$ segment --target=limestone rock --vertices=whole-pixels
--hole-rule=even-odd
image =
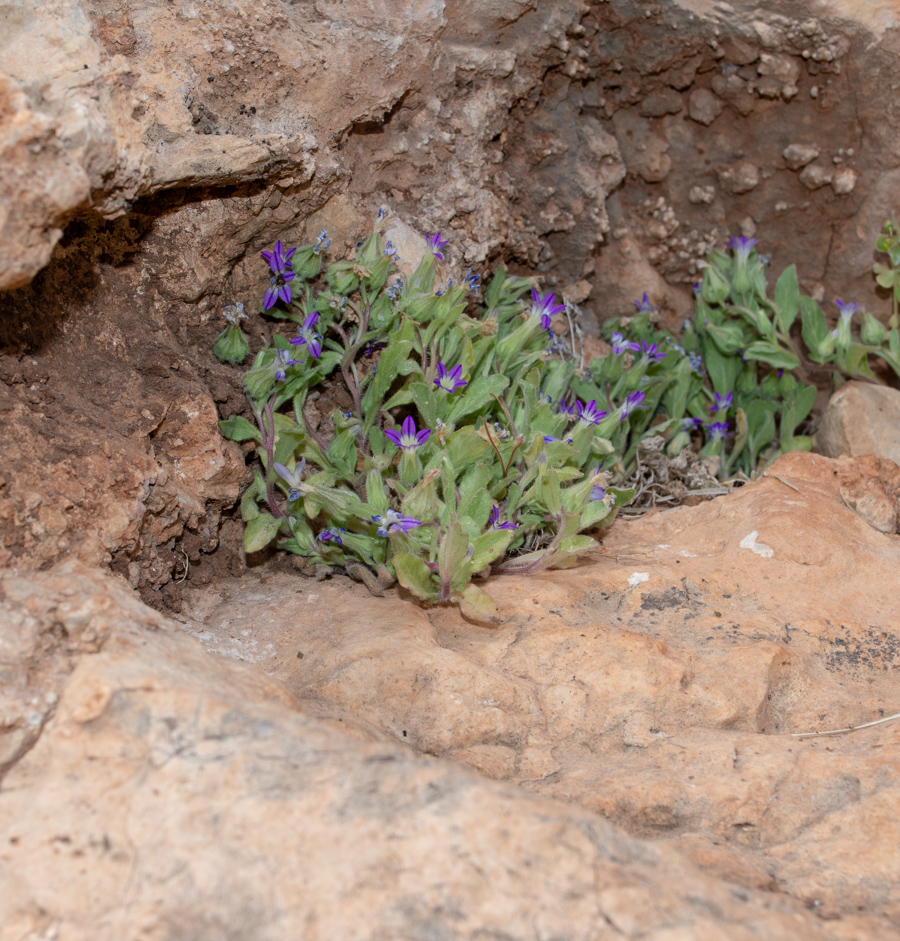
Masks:
[[[850,380],[832,396],[823,414],[813,443],[817,451],[829,457],[875,455],[900,464],[900,392],[887,386]]]
[[[4,865],[0,873],[0,938],[214,937],[226,930],[243,939],[456,937],[615,939],[628,936],[656,941],[701,938],[825,941],[835,935],[800,903],[777,893],[737,887],[701,872],[679,851],[624,834],[594,813],[488,780],[460,767],[422,756],[345,714],[295,698],[248,666],[211,657],[170,623],[136,609],[108,579],[83,568],[70,567],[30,579],[6,575],[7,611],[32,621],[43,636],[60,622],[41,600],[49,596],[75,599],[79,608],[62,616],[98,621],[105,631],[92,652],[83,652],[62,684],[58,706],[31,750],[6,771],[0,791],[0,836]],[[14,626],[0,621],[3,638]]]
[[[820,152],[818,148],[810,144],[801,144],[795,143],[790,145],[783,151],[782,155],[788,168],[792,170],[798,170],[810,163],[819,156]]]
[[[794,452],[778,460],[764,477],[719,500],[616,523],[605,538],[599,562],[562,573],[492,579],[488,585],[505,619],[499,628],[468,625],[454,609],[420,610],[392,591],[374,606],[362,587],[275,575],[263,581],[236,581],[188,594],[186,627],[215,653],[250,661],[297,693],[359,719],[419,751],[467,763],[489,776],[596,811],[634,834],[669,840],[713,872],[725,870],[744,887],[770,885],[796,898],[820,900],[815,908],[860,939],[887,938],[900,909],[895,872],[900,863],[894,747],[900,728],[894,721],[845,737],[797,738],[790,733],[846,728],[896,713],[894,672],[900,662],[900,639],[892,625],[900,618],[893,577],[900,560],[898,538],[871,525],[889,506],[896,518],[896,490],[879,492],[882,466]]]
[[[692,91],[689,97],[689,114],[691,119],[705,126],[711,125],[725,107],[722,101],[707,88],[697,88]]]

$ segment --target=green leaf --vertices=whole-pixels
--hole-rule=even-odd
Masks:
[[[489,376],[483,376],[474,380],[463,390],[458,390],[459,399],[453,404],[447,421],[456,424],[462,418],[473,414],[492,401],[494,395],[500,396],[510,383],[505,376],[496,374]]]
[[[632,488],[627,489],[614,487],[607,487],[607,492],[615,497],[614,507],[617,509],[627,505],[634,497],[636,491]]]
[[[439,574],[443,585],[454,588],[461,588],[469,578],[470,570],[467,559],[469,548],[469,538],[455,517],[451,516],[450,520],[443,533],[438,548],[437,561],[439,569]]]
[[[810,297],[802,296],[799,301],[800,305],[802,325],[802,334],[803,340],[810,353],[815,356],[820,345],[829,334],[826,318],[818,304]]]
[[[398,580],[402,586],[424,601],[433,603],[437,596],[431,571],[423,560],[415,556],[405,553],[396,553],[393,557],[393,562]]]
[[[701,341],[703,349],[703,358],[714,390],[723,395],[733,391],[735,382],[741,367],[740,359],[724,356],[709,338],[703,337]]]
[[[486,592],[478,586],[470,583],[464,589],[453,596],[458,603],[463,617],[480,624],[493,625],[501,622],[500,614],[496,604]]]
[[[223,436],[231,440],[237,441],[254,440],[261,444],[262,439],[258,428],[244,417],[236,415],[232,415],[227,419],[218,422],[218,426]]]
[[[764,362],[774,368],[793,369],[799,367],[799,361],[793,354],[771,343],[764,341],[756,341],[745,348],[744,355],[746,359]]]
[[[610,514],[611,510],[602,499],[589,502],[582,512],[580,519],[580,529],[586,529],[595,525],[603,520]]]
[[[563,540],[560,544],[560,552],[567,553],[580,553],[597,547],[597,541],[590,537],[583,534],[578,536],[573,536]]]
[[[513,530],[501,530],[490,530],[474,540],[473,545],[474,553],[469,562],[469,570],[476,573],[481,571],[488,565],[502,557],[510,543],[517,533]]]
[[[280,528],[280,522],[275,517],[268,513],[263,513],[248,522],[244,534],[244,550],[249,554],[259,551],[274,540]]]
[[[490,443],[476,432],[474,427],[467,425],[447,437],[446,452],[451,461],[452,465],[456,468],[464,469],[492,448]]]
[[[775,320],[778,330],[787,335],[799,312],[800,296],[796,266],[792,265],[783,271],[776,284],[774,302],[777,309]]]

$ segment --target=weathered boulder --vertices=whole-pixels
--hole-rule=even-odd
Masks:
[[[877,455],[900,465],[900,392],[884,385],[850,380],[833,395],[823,413],[814,440],[814,447],[820,453],[830,457]]]
[[[670,841],[702,865],[744,886],[779,888],[833,919],[849,939],[885,937],[900,915],[897,762],[894,754],[900,723],[886,723],[844,737],[798,738],[793,733],[842,729],[896,713],[896,674],[900,656],[894,576],[900,561],[899,537],[880,532],[851,508],[842,494],[864,495],[879,467],[795,452],[776,461],[765,477],[720,500],[616,523],[604,540],[602,557],[594,564],[541,576],[494,578],[489,585],[507,620],[496,630],[469,625],[452,609],[422,610],[397,597],[373,604],[362,586],[312,582],[282,573],[187,593],[187,626],[214,652],[255,664],[298,694],[340,710],[425,753],[462,761],[486,775],[599,812],[634,834]]]
[[[780,893],[743,888],[703,873],[678,851],[626,835],[592,812],[490,781],[454,764],[429,759],[339,710],[295,699],[281,685],[247,666],[212,657],[170,622],[139,606],[114,580],[75,564],[27,579],[9,572],[0,578],[8,618],[0,621],[4,645],[23,623],[44,640],[46,654],[65,659],[65,667],[43,684],[60,698],[33,746],[7,770],[0,785],[0,940],[50,936],[65,941],[90,938],[312,938],[567,938],[600,941],[627,937],[661,941],[765,938],[804,941],[841,937],[799,903]],[[6,661],[25,668],[35,647],[25,645]],[[93,646],[76,649],[93,629]]]

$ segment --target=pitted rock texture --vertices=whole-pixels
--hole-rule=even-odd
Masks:
[[[890,387],[857,381],[849,381],[832,395],[822,415],[814,440],[815,449],[829,457],[873,455],[900,464],[900,392]]]
[[[892,721],[844,736],[797,737],[792,734],[846,728],[898,713],[896,672],[900,664],[894,573],[900,561],[899,537],[879,531],[840,495],[870,489],[880,467],[798,453],[783,457],[759,480],[720,500],[613,524],[597,563],[542,576],[495,578],[488,585],[506,618],[496,630],[469,625],[451,608],[426,611],[396,597],[374,604],[361,586],[275,574],[188,593],[186,626],[216,654],[253,663],[305,699],[348,713],[424,753],[464,762],[487,776],[591,809],[637,835],[670,842],[701,865],[743,886],[785,891],[831,920],[842,938],[887,938],[900,924],[897,746],[900,722]]]
[[[679,851],[625,834],[595,813],[486,779],[458,765],[418,755],[408,746],[338,710],[294,698],[282,685],[247,666],[212,657],[174,625],[135,602],[111,578],[77,564],[36,576],[0,575],[6,609],[20,624],[31,620],[38,635],[88,620],[98,630],[96,646],[81,649],[60,689],[59,703],[33,746],[0,779],[0,940],[53,936],[61,941],[127,938],[327,939],[478,938],[682,941],[752,941],[821,941],[847,936],[783,893],[746,888],[702,872]],[[5,642],[18,625],[2,619],[0,635]],[[10,658],[22,668],[31,654],[24,650]]]

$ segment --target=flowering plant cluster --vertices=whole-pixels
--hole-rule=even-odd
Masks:
[[[570,390],[576,367],[549,352],[554,337],[551,318],[566,310],[550,293],[541,296],[530,279],[509,277],[501,267],[480,298],[478,274],[452,279],[442,256],[449,240],[429,234],[424,258],[410,277],[398,276],[395,246],[382,240],[383,212],[353,260],[321,264],[330,241],[324,230],[315,245],[286,249],[280,242],[263,255],[271,273],[261,312],[284,322],[292,330],[259,351],[243,380],[253,420],[236,415],[220,423],[223,434],[237,441],[255,441],[259,465],[241,503],[248,553],[273,544],[321,566],[341,566],[377,594],[395,579],[426,603],[458,602],[465,615],[481,622],[496,619],[496,605],[475,578],[569,566],[598,543],[587,532],[609,522],[634,492],[609,485],[617,454],[608,434],[641,416],[643,393],[625,395],[616,403],[579,400]],[[244,311],[230,307],[214,352],[224,362],[240,362],[249,350],[240,326]],[[342,390],[351,407],[333,412],[326,430],[309,419],[309,396],[326,386]]]
[[[837,325],[831,329],[818,302],[800,293],[796,268],[790,265],[777,279],[773,297],[769,297],[766,276],[767,261],[755,252],[756,240],[736,236],[729,243],[730,252],[712,251],[701,279],[695,286],[695,314],[677,337],[655,328],[656,312],[646,295],[638,302],[635,317],[605,325],[613,353],[590,364],[590,382],[576,377],[571,386],[577,395],[605,401],[639,394],[646,411],[619,435],[608,435],[623,461],[620,473],[624,479],[632,473],[640,440],[647,434],[666,436],[668,456],[675,458],[686,446],[701,447],[701,455],[718,455],[717,475],[721,480],[738,470],[747,475],[789,450],[810,450],[811,438],[796,431],[811,413],[817,388],[798,377],[825,374],[874,378],[868,357],[879,357],[900,375],[900,340],[896,310],[887,327],[853,303],[836,299]],[[877,248],[897,256],[891,269],[875,266],[880,285],[894,289],[895,306],[900,295],[900,240],[889,222]],[[861,321],[858,336],[852,328],[855,320]]]

